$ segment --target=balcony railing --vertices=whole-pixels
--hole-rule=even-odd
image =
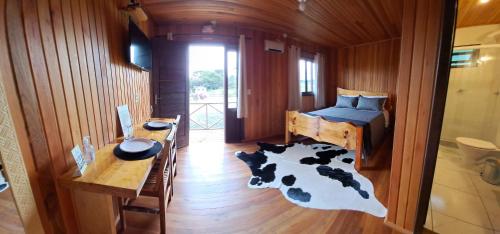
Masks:
[[[198,103],[194,102],[190,104],[190,130],[203,130],[224,129],[224,103],[218,102],[208,103],[202,102]]]

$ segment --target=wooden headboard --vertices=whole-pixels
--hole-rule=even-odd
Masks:
[[[390,95],[388,93],[384,92],[376,92],[366,91],[352,90],[340,88],[337,88],[337,95],[344,95],[357,96],[361,95],[366,96],[386,96],[388,97],[384,108],[390,112],[392,112],[392,99]]]
[[[388,93],[380,92],[362,91],[354,90],[350,90],[341,88],[337,88],[337,94],[340,95],[348,95],[357,96],[361,95],[366,96],[389,96],[389,94]]]

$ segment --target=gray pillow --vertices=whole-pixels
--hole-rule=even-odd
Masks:
[[[338,96],[337,97],[337,101],[335,107],[342,108],[355,108],[357,104],[358,98],[358,97],[339,96]]]
[[[368,98],[363,96],[360,96],[358,100],[358,104],[356,108],[356,109],[363,110],[382,111],[383,109],[383,105],[385,102],[386,98],[378,98],[372,97]]]

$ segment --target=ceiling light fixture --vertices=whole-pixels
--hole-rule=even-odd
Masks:
[[[207,34],[211,34],[215,33],[216,29],[217,21],[215,20],[211,20],[210,22],[202,26],[202,33]]]
[[[484,62],[492,60],[493,58],[489,56],[483,56],[478,59],[482,62]]]
[[[307,0],[298,0],[299,4],[299,10],[302,12],[304,12],[306,7],[306,4]]]
[[[130,15],[138,21],[140,22],[147,21],[148,17],[144,10],[142,8],[141,4],[135,0],[131,0],[129,3],[123,10],[127,11]]]
[[[479,3],[484,4],[490,2],[490,0],[479,0]]]

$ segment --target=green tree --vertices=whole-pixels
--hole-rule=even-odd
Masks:
[[[211,71],[206,70],[202,71],[198,71],[194,72],[190,80],[190,87],[193,92],[195,88],[201,86],[207,88],[207,90],[213,90],[222,89],[223,87],[223,80],[224,74],[223,70],[213,70]]]

